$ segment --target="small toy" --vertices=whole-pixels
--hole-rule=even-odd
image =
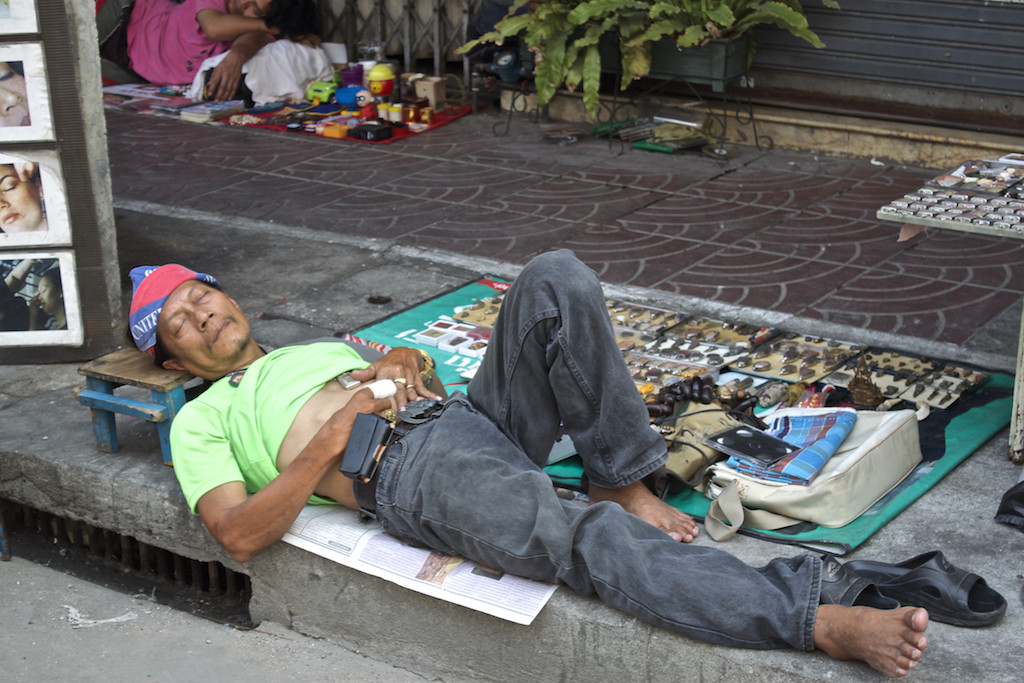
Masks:
[[[335,93],[335,101],[339,104],[349,107],[362,107],[368,104],[372,104],[376,102],[375,96],[368,90],[360,86],[349,86],[337,90]]]
[[[338,87],[338,83],[334,81],[315,81],[307,88],[306,99],[317,105],[321,103],[334,103]]]
[[[395,75],[391,67],[385,64],[378,64],[369,70],[367,78],[371,92],[377,96],[386,96],[390,95],[394,92],[395,84]]]

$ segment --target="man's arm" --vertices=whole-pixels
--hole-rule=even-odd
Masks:
[[[356,414],[362,412],[376,412],[392,406],[388,399],[374,400],[369,389],[358,391],[349,402],[329,419],[291,464],[267,486],[253,495],[248,497],[242,482],[232,482],[216,487],[202,496],[197,503],[197,511],[215,539],[239,562],[248,561],[283,537],[325,475],[340,464],[341,455],[352,431]]]
[[[213,9],[202,9],[195,15],[200,28],[208,39],[215,41],[232,41],[247,33],[256,32],[276,35],[278,31],[266,25],[263,20],[236,14],[226,14]]]
[[[201,30],[209,39],[219,41],[233,41],[232,46],[221,62],[214,68],[209,84],[209,94],[215,100],[220,102],[230,99],[236,92],[241,81],[243,65],[272,40],[271,34],[276,34],[277,30],[269,27],[260,19],[233,14],[227,14],[211,9],[204,9],[197,13],[196,18]]]

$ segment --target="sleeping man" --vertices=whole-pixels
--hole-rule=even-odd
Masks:
[[[210,98],[219,101],[233,98],[241,83],[243,65],[261,49],[278,36],[316,46],[320,45],[317,11],[314,0],[183,0],[180,4],[171,0],[106,0],[96,14],[101,55],[123,68],[130,70],[149,82],[164,85],[182,85],[191,83],[205,59],[227,52],[223,60],[214,68],[209,85]]]
[[[648,414],[618,349],[597,275],[566,250],[541,255],[529,263],[506,294],[485,356],[467,391],[442,400],[425,381],[433,364],[425,352],[399,347],[370,362],[346,342],[322,342],[264,352],[254,340],[242,311],[212,277],[177,265],[134,268],[130,325],[135,344],[166,368],[183,369],[214,383],[186,405],[173,422],[171,440],[175,470],[188,504],[233,558],[245,562],[281,539],[306,503],[339,503],[376,517],[386,531],[412,544],[463,557],[519,576],[566,584],[580,594],[595,594],[605,603],[655,625],[703,641],[734,647],[820,649],[838,659],[858,659],[889,675],[902,676],[919,663],[926,645],[927,610],[914,607],[881,609],[845,599],[853,577],[838,562],[808,555],[775,560],[757,569],[716,548],[688,544],[698,535],[694,519],[657,499],[641,481],[667,459],[663,438],[649,427]],[[424,401],[432,407],[388,445],[368,482],[352,481],[338,470],[358,414],[375,413],[389,418],[412,402],[417,411]],[[592,504],[584,508],[558,497],[542,468],[562,424],[584,462]]]

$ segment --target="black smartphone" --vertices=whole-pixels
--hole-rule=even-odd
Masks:
[[[738,425],[728,429],[703,437],[703,441],[708,445],[724,453],[767,467],[800,450],[797,446],[748,425]]]

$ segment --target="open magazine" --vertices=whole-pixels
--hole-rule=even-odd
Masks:
[[[384,532],[378,523],[361,523],[356,512],[337,506],[319,506],[307,505],[284,536],[284,541],[338,563],[387,580],[412,590],[524,625],[531,624],[558,586],[527,579],[484,567],[464,559],[410,546]]]

